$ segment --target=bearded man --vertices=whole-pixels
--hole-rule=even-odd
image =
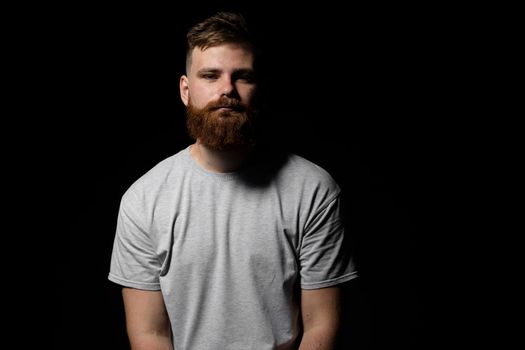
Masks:
[[[180,79],[180,96],[187,109],[187,130],[195,142],[157,165],[133,184],[122,197],[109,276],[109,280],[122,285],[128,335],[133,349],[282,349],[333,349],[340,323],[341,284],[357,277],[353,262],[344,245],[345,233],[341,217],[341,189],[324,169],[297,155],[287,153],[285,157],[269,157],[258,151],[257,128],[259,115],[256,104],[258,81],[255,66],[257,52],[244,17],[238,14],[221,12],[195,25],[187,34],[188,44],[186,72]]]

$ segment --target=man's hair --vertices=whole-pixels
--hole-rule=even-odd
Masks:
[[[186,36],[187,40],[186,69],[187,74],[191,63],[191,57],[192,51],[196,48],[203,50],[212,47],[228,43],[243,45],[255,52],[254,42],[245,19],[241,14],[228,12],[219,12],[214,15],[195,25],[189,30]]]

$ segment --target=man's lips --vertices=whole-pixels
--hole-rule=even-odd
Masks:
[[[222,106],[217,106],[213,109],[216,110],[231,110],[240,111],[243,109],[239,106],[233,105],[224,105]]]

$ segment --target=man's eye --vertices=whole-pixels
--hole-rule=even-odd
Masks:
[[[250,74],[246,75],[242,75],[237,78],[239,80],[248,83],[253,83],[255,81],[255,77],[253,75],[249,75]]]
[[[217,76],[213,74],[203,74],[201,77],[204,79],[209,80],[213,80],[217,78]]]

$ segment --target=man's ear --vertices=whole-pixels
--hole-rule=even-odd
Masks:
[[[189,84],[188,79],[186,75],[182,75],[180,79],[179,87],[180,89],[180,95],[181,99],[185,106],[188,106],[189,96]]]

